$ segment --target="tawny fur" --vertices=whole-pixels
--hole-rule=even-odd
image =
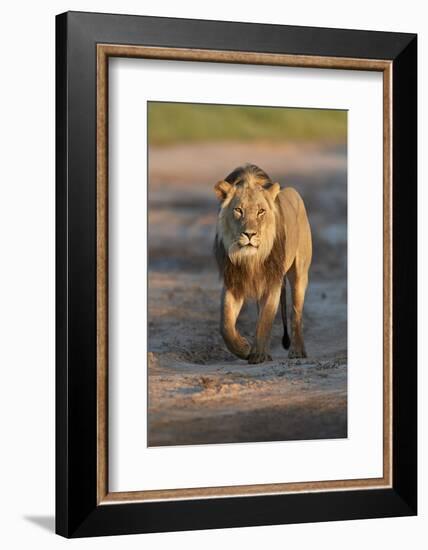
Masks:
[[[306,357],[302,331],[302,311],[312,253],[311,232],[303,201],[298,193],[292,188],[280,189],[279,183],[273,183],[265,172],[255,165],[246,165],[236,169],[223,180],[216,184],[215,189],[220,205],[214,249],[220,273],[224,283],[222,302],[221,332],[230,351],[254,364],[270,359],[269,343],[272,324],[281,298],[284,327],[283,343],[286,348],[290,344],[285,313],[285,276],[289,279],[292,288],[293,306],[291,345],[289,357]],[[258,302],[259,310],[255,341],[252,346],[236,330],[236,321],[244,301],[254,299]]]

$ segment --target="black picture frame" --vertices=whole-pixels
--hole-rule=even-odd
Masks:
[[[70,12],[56,16],[56,23],[56,533],[66,537],[76,537],[356,519],[416,515],[417,508],[417,160],[417,35],[410,34],[135,16]],[[392,322],[393,478],[392,487],[383,489],[343,490],[271,495],[148,502],[97,505],[97,475],[96,270],[96,172],[97,168],[96,117],[96,47],[98,43],[317,56],[328,56],[392,61],[392,169],[393,193],[392,260],[393,294]]]

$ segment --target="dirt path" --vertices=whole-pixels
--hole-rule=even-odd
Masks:
[[[313,146],[261,145],[206,144],[202,146],[186,146],[155,149],[150,152],[149,227],[149,445],[174,445],[346,437],[347,431],[346,210],[346,154],[336,147],[322,150]],[[217,208],[212,189],[214,183],[234,167],[252,158],[283,185],[294,185],[301,193],[307,205],[314,236],[314,257],[304,316],[308,360],[287,360],[287,352],[280,346],[282,327],[278,316],[272,335],[272,361],[261,365],[250,365],[232,356],[225,348],[219,333],[219,307],[221,286],[212,255],[212,246]],[[240,330],[250,338],[255,331],[256,307],[250,304],[243,310],[239,322]]]

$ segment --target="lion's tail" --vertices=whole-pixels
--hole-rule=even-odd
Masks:
[[[287,320],[286,297],[286,278],[284,275],[281,291],[281,299],[280,297],[281,305],[281,312],[283,324],[284,332],[282,340],[282,344],[284,348],[288,350],[290,346],[290,339],[288,334],[287,325]]]

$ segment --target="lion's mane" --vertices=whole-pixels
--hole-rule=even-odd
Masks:
[[[284,275],[285,241],[284,225],[281,219],[281,211],[275,201],[268,199],[268,207],[274,212],[273,223],[265,224],[263,241],[257,254],[252,255],[239,262],[232,262],[230,257],[225,248],[224,239],[228,232],[227,216],[231,214],[228,209],[232,207],[228,203],[219,212],[216,235],[214,245],[214,250],[220,274],[224,281],[225,287],[238,297],[259,299],[270,287],[281,283]],[[233,185],[260,185],[267,189],[272,183],[268,175],[255,165],[246,165],[236,169],[226,177],[225,181]]]

